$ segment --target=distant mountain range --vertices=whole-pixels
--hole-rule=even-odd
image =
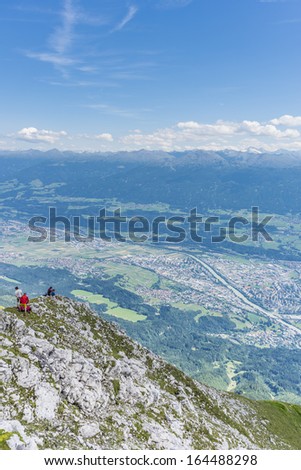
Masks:
[[[235,211],[243,208],[248,209],[252,206],[259,206],[261,211],[275,213],[286,214],[290,212],[299,213],[301,200],[301,152],[287,152],[265,153],[224,151],[218,152],[193,151],[173,153],[147,151],[108,153],[85,153],[61,152],[55,149],[44,153],[34,150],[19,152],[0,152],[1,168],[0,183],[15,180],[15,184],[5,188],[5,197],[12,198],[19,194],[25,209],[29,207],[28,202],[33,194],[29,183],[34,180],[40,180],[42,187],[54,183],[60,183],[54,194],[63,197],[72,197],[108,199],[115,198],[122,202],[132,202],[142,204],[151,204],[159,202],[167,204],[173,209],[187,210],[196,206],[200,211],[221,209]],[[24,186],[20,192],[20,184]]]
[[[111,160],[127,162],[147,162],[152,164],[168,162],[175,164],[198,164],[204,166],[220,165],[227,166],[245,166],[278,167],[286,168],[292,166],[297,167],[301,166],[301,151],[297,151],[279,150],[275,152],[267,152],[251,148],[247,151],[243,152],[231,150],[212,151],[198,150],[194,150],[177,152],[151,151],[142,149],[137,151],[97,152],[84,152],[62,151],[55,149],[43,151],[33,149],[16,151],[0,151],[0,157],[35,159],[58,159],[67,161],[74,159],[82,161],[88,159],[106,161]]]

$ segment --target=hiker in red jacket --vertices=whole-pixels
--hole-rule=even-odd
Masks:
[[[24,312],[28,312],[32,309],[31,308],[29,304],[29,299],[26,293],[24,293],[20,299],[20,311]]]

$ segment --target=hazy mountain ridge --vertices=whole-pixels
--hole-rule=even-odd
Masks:
[[[46,200],[55,203],[55,197],[64,198],[76,197],[100,199],[116,199],[122,202],[145,204],[163,203],[180,210],[186,210],[196,207],[201,211],[221,209],[232,210],[249,209],[253,206],[259,206],[262,211],[283,214],[290,212],[300,213],[301,192],[300,184],[301,170],[301,157],[299,152],[290,152],[263,154],[232,152],[213,152],[193,151],[175,154],[145,151],[98,154],[63,152],[55,150],[47,152],[29,151],[23,152],[0,153],[0,162],[1,166],[0,183],[5,185],[1,192],[14,206],[16,197],[20,200],[28,213],[32,213],[32,207],[45,207],[45,196],[52,196]],[[42,185],[38,188],[30,186],[36,179]],[[46,187],[55,183],[56,187]]]
[[[280,150],[273,152],[267,152],[255,149],[251,149],[248,151],[222,150],[216,151],[210,151],[199,149],[184,151],[174,151],[168,152],[160,150],[145,150],[106,152],[77,152],[66,150],[62,151],[55,149],[44,151],[29,149],[31,150],[9,151],[0,150],[0,158],[19,159],[52,160],[70,161],[74,160],[81,161],[88,160],[120,162],[142,162],[154,165],[168,164],[179,165],[192,165],[211,166],[219,165],[223,166],[262,167],[279,167],[283,168],[292,167],[301,167],[301,151],[294,151]]]
[[[231,394],[223,393],[199,384],[131,340],[114,326],[97,317],[87,306],[64,298],[49,300],[42,298],[33,303],[33,313],[21,317],[15,313],[15,309],[8,309],[0,313],[1,338],[2,351],[0,364],[2,401],[3,407],[0,417],[0,439],[2,448],[32,449],[36,448],[105,449],[109,448],[154,449],[249,448],[300,448],[301,407],[267,402],[253,402]]]

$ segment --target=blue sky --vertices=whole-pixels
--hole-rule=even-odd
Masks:
[[[1,100],[0,149],[53,148],[83,150],[153,149],[176,150],[195,148],[217,149],[228,148],[244,150],[253,147],[267,150],[286,149],[301,149],[301,65],[300,56],[301,34],[301,0],[46,0],[39,2],[32,0],[20,1],[0,2]]]

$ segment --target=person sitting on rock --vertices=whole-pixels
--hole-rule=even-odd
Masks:
[[[20,305],[19,310],[22,312],[30,312],[31,310],[31,308],[29,304],[29,299],[26,293],[24,293],[20,299]]]
[[[47,291],[46,296],[51,296],[52,295],[53,287],[49,287]]]
[[[50,295],[51,297],[55,297],[56,293],[54,288],[53,287]]]

